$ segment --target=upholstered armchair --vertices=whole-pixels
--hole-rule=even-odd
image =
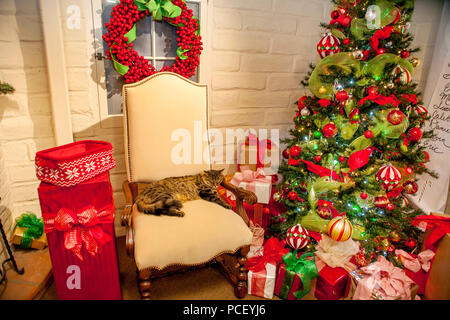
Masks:
[[[191,175],[210,169],[210,148],[209,139],[203,140],[202,157],[201,161],[195,158],[194,152],[199,145],[195,137],[200,129],[200,145],[208,124],[207,86],[198,84],[173,73],[161,72],[135,83],[123,85],[124,140],[126,160],[127,180],[122,184],[127,199],[121,222],[127,227],[126,242],[127,251],[136,263],[138,287],[142,299],[150,299],[150,287],[151,279],[180,271],[184,271],[213,262],[219,263],[228,278],[234,286],[235,295],[240,299],[247,294],[247,274],[245,268],[246,258],[252,238],[248,219],[243,206],[243,201],[252,204],[256,202],[256,197],[253,193],[234,186],[225,181],[221,185],[235,194],[237,207],[236,213],[217,204],[203,200],[188,201],[183,204],[184,217],[150,215],[139,212],[134,202],[138,194],[149,182],[173,176]],[[182,163],[177,159],[176,144],[179,137],[188,137],[187,145],[192,151]]]

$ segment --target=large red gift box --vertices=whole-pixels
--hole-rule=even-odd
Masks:
[[[116,248],[114,225],[114,206],[111,186],[108,171],[77,186],[64,188],[41,182],[38,191],[40,202],[53,270],[54,278],[59,299],[66,300],[112,300],[121,299],[117,253]],[[82,219],[89,220],[88,212],[96,212],[97,217],[95,217],[83,225]],[[67,211],[66,217],[60,214]],[[64,227],[54,227],[58,224]],[[93,236],[89,237],[89,230]]]
[[[108,171],[116,165],[112,156],[112,147],[109,142],[85,140],[41,151],[36,154],[36,175],[42,181],[38,189],[40,203],[53,269],[54,278],[59,299],[68,300],[114,300],[121,299],[121,295],[114,226],[115,208],[113,198],[113,193]]]

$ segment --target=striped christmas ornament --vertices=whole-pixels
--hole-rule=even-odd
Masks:
[[[423,118],[427,117],[428,115],[428,110],[422,105],[417,105],[414,111],[420,116]]]
[[[286,241],[291,248],[296,249],[301,249],[305,247],[309,242],[309,235],[308,231],[299,224],[298,224],[288,229],[286,237]]]
[[[383,165],[379,170],[376,175],[376,180],[382,182],[382,185],[385,190],[391,190],[398,186],[402,178],[402,175],[400,171],[395,167],[391,165]]]
[[[401,82],[403,84],[409,83],[411,80],[412,79],[411,74],[406,68],[401,66],[402,65],[397,65],[394,69],[392,73],[392,75],[397,76],[399,75],[399,77],[397,81]]]
[[[321,58],[326,58],[325,57],[339,52],[340,50],[339,46],[340,44],[339,39],[330,33],[328,33],[324,35],[324,36],[319,42],[317,45],[317,51],[319,54]]]
[[[328,234],[333,240],[338,241],[345,241],[349,239],[351,237],[352,233],[352,226],[350,222],[346,216],[337,216],[334,218],[328,223],[327,228],[327,232]]]

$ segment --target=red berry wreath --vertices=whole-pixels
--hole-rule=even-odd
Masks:
[[[187,8],[184,0],[120,0],[122,1],[112,9],[110,22],[104,24],[109,32],[102,36],[109,48],[106,52],[108,59],[112,60],[116,71],[123,75],[126,83],[133,83],[158,72],[152,64],[146,59],[138,54],[133,48],[133,42],[136,37],[136,28],[135,23],[147,16],[151,15],[154,20],[160,21],[164,21],[176,27],[178,47],[176,60],[172,66],[164,66],[160,71],[170,71],[181,75],[187,78],[192,77],[195,73],[196,68],[200,62],[199,57],[202,50],[202,44],[199,29],[199,20],[193,15],[192,10]]]

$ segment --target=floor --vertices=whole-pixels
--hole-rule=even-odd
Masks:
[[[24,269],[24,273],[20,275],[13,268],[11,263],[6,264],[7,271],[6,276],[7,281],[0,285],[0,300],[24,300],[39,299],[45,291],[52,281],[52,267],[50,257],[48,251],[48,247],[42,250],[26,249],[14,249],[14,255],[19,269],[23,267]]]
[[[176,274],[152,281],[152,289],[151,298],[155,300],[232,300],[236,299],[233,288],[218,268],[219,267],[213,266],[198,269],[184,273]],[[132,260],[125,254],[125,238],[121,237],[117,239],[119,259],[120,278],[123,299],[128,300],[140,299],[137,287],[135,267]],[[42,296],[41,299],[46,300],[58,299],[55,285],[53,282]],[[248,300],[260,300],[264,298],[248,295],[243,299]],[[313,299],[313,297],[308,295],[304,299]],[[278,297],[273,298],[278,300]]]

